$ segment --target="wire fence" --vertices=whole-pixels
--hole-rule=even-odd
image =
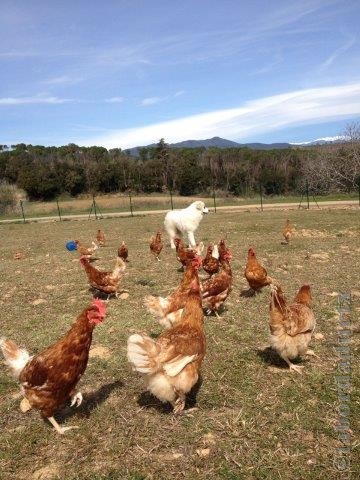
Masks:
[[[129,192],[125,194],[93,196],[83,198],[59,199],[49,202],[35,202],[20,200],[18,209],[14,212],[9,212],[0,216],[0,220],[12,220],[25,223],[46,218],[62,221],[77,217],[92,219],[98,219],[117,214],[132,216],[154,212],[187,207],[192,201],[201,200],[215,213],[222,207],[240,207],[251,206],[262,212],[267,205],[272,204],[291,203],[302,209],[320,208],[322,201],[350,200],[360,206],[360,191],[347,194],[336,194],[320,196],[315,196],[306,184],[303,191],[297,195],[287,196],[268,196],[264,194],[264,188],[259,185],[259,194],[251,197],[226,196],[218,194],[214,189],[211,195],[186,197],[175,195],[171,192],[160,195],[145,195]]]

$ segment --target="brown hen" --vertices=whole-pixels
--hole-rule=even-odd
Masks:
[[[71,429],[78,427],[69,426],[63,427],[58,424],[54,417],[55,412],[61,408],[65,403],[71,400],[71,405],[79,406],[82,401],[82,394],[75,391],[76,386],[85,371],[88,361],[89,350],[92,342],[92,333],[95,326],[102,322],[105,316],[105,306],[101,300],[93,300],[92,305],[84,310],[78,317],[70,329],[63,337],[40,353],[31,358],[25,350],[20,349],[12,340],[0,339],[0,345],[6,362],[15,377],[19,379],[22,392],[29,407],[39,410],[42,416],[48,419],[58,433],[62,434]]]

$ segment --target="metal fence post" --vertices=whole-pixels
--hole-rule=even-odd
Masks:
[[[308,211],[310,207],[309,204],[309,187],[308,180],[306,180],[306,189],[307,205],[307,206]]]
[[[131,192],[129,192],[129,196],[130,210],[131,215],[133,218],[133,212],[132,199]]]
[[[56,199],[56,201],[58,212],[59,218],[61,222],[62,220],[59,204],[58,199]]]
[[[173,204],[173,200],[172,191],[173,190],[169,189],[170,197],[171,207],[172,211],[174,209]]]
[[[261,208],[262,213],[263,211],[263,197],[262,186],[260,183],[260,196]]]
[[[22,212],[23,222],[24,223],[26,223],[25,215],[24,210],[23,204],[23,200],[20,200],[20,204]]]
[[[215,213],[217,213],[216,200],[216,194],[215,192],[214,181],[212,186],[213,188],[213,199],[214,209]]]

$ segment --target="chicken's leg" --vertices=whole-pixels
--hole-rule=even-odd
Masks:
[[[181,393],[178,393],[178,397],[173,404],[173,410],[174,414],[179,414],[184,410],[185,406],[185,394]]]
[[[80,427],[76,426],[71,426],[61,427],[57,422],[54,417],[48,417],[48,419],[55,429],[59,434],[63,434],[67,431],[72,429],[76,429]]]
[[[300,374],[302,374],[302,369],[305,367],[297,365],[296,365],[291,362],[287,357],[281,357],[285,360],[289,367],[289,369],[294,371]]]

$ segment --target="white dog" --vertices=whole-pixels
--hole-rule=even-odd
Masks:
[[[196,201],[184,209],[168,211],[164,221],[165,228],[170,237],[171,248],[175,249],[175,245],[174,241],[175,237],[182,237],[183,234],[187,234],[190,246],[192,247],[196,246],[194,234],[200,223],[204,214],[208,213],[208,209],[203,201]]]

